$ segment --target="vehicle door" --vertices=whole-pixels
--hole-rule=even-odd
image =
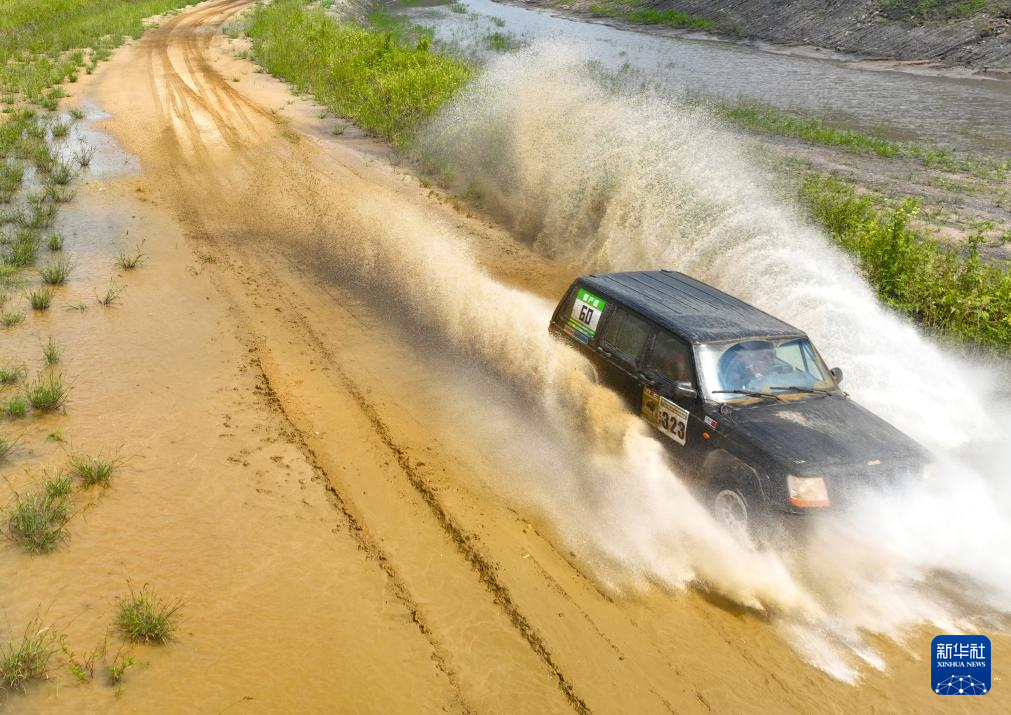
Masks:
[[[602,359],[601,363],[604,380],[624,397],[632,408],[638,410],[641,398],[641,361],[647,345],[652,335],[653,327],[649,322],[620,305],[614,305],[604,316],[595,350]]]
[[[640,411],[643,417],[667,437],[673,445],[672,452],[684,461],[693,463],[698,460],[703,444],[702,433],[704,429],[702,406],[690,345],[666,330],[658,329],[642,364],[642,390]]]

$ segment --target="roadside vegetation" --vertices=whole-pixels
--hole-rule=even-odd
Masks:
[[[964,173],[986,179],[1005,179],[1011,176],[1011,160],[957,153],[947,148],[920,142],[897,141],[864,131],[840,127],[823,119],[781,109],[768,104],[748,99],[731,100],[695,95],[686,96],[687,103],[704,107],[729,123],[747,130],[767,134],[795,138],[809,143],[838,148],[852,153],[874,155],[882,158],[915,160],[928,168]]]
[[[910,317],[931,331],[990,349],[1005,350],[1011,348],[1011,275],[1006,264],[997,265],[984,263],[979,256],[982,235],[971,237],[964,250],[939,244],[911,224],[919,209],[917,202],[907,200],[895,206],[879,208],[870,196],[860,196],[852,186],[834,179],[812,178],[805,182],[801,197],[812,215],[844,250],[852,254],[882,301]]]
[[[704,30],[711,30],[715,28],[713,22],[703,17],[691,15],[675,10],[664,10],[648,7],[638,7],[632,6],[627,3],[595,3],[590,5],[588,9],[591,14],[604,17],[616,17],[635,24],[656,25],[663,25],[676,28]]]
[[[412,139],[421,124],[449,99],[476,71],[459,59],[430,51],[430,40],[424,35],[412,46],[389,30],[382,32],[346,23],[338,23],[319,7],[307,6],[303,0],[276,0],[272,4],[257,6],[248,31],[257,60],[271,73],[291,82],[298,91],[308,92],[334,112],[353,120],[367,131],[390,139],[403,148]]]

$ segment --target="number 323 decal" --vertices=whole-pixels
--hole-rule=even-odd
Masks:
[[[689,412],[681,407],[660,395],[650,388],[644,388],[642,403],[642,413],[643,417],[680,445],[685,445]]]

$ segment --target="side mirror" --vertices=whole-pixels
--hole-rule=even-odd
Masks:
[[[843,373],[842,369],[838,367],[830,368],[830,373],[837,384],[841,383],[843,379]]]
[[[689,399],[696,399],[698,396],[697,390],[693,388],[691,383],[687,381],[682,381],[674,384],[673,392],[677,396]]]

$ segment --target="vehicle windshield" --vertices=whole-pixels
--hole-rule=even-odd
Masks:
[[[750,340],[734,343],[699,345],[699,362],[709,399],[720,401],[740,399],[751,393],[763,393],[779,395],[834,389],[837,385],[807,338],[792,338],[780,340]]]

